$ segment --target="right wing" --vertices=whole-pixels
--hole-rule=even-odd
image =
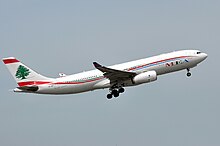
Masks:
[[[104,76],[109,79],[111,84],[114,83],[115,83],[131,79],[138,74],[135,74],[137,73],[125,71],[109,68],[101,65],[96,62],[93,62],[93,63],[95,67],[96,68],[101,71],[102,71]]]

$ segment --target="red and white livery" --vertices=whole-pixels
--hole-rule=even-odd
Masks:
[[[78,93],[100,89],[109,88],[109,92],[110,92],[107,96],[108,99],[119,96],[119,94],[124,92],[124,87],[137,85],[154,81],[156,81],[158,76],[164,74],[187,69],[187,76],[191,76],[190,69],[196,66],[201,62],[207,58],[207,54],[201,52],[197,50],[184,50],[163,54],[148,58],[142,59],[120,64],[115,65],[107,67],[101,65],[96,62],[93,62],[95,69],[90,71],[85,72],[71,75],[66,75],[61,73],[59,78],[49,78],[39,74],[13,57],[4,58],[3,61],[16,81],[18,85],[18,87],[14,89],[14,92],[37,93],[40,94],[71,94]]]

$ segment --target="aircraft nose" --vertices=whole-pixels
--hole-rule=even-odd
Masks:
[[[204,60],[209,56],[205,53],[201,53],[201,57],[203,61]]]
[[[203,53],[204,60],[205,59],[209,56],[205,53]]]

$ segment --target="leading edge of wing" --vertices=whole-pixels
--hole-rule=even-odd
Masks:
[[[95,67],[96,68],[104,73],[109,73],[107,72],[111,73],[115,72],[118,73],[122,73],[130,75],[136,75],[136,73],[132,72],[125,71],[121,70],[114,69],[103,66],[96,62],[93,62],[93,63]]]

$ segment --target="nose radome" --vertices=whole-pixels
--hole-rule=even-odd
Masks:
[[[204,58],[205,60],[208,56],[206,53],[203,53]]]
[[[205,53],[201,53],[200,55],[202,60],[204,60],[209,56]]]

